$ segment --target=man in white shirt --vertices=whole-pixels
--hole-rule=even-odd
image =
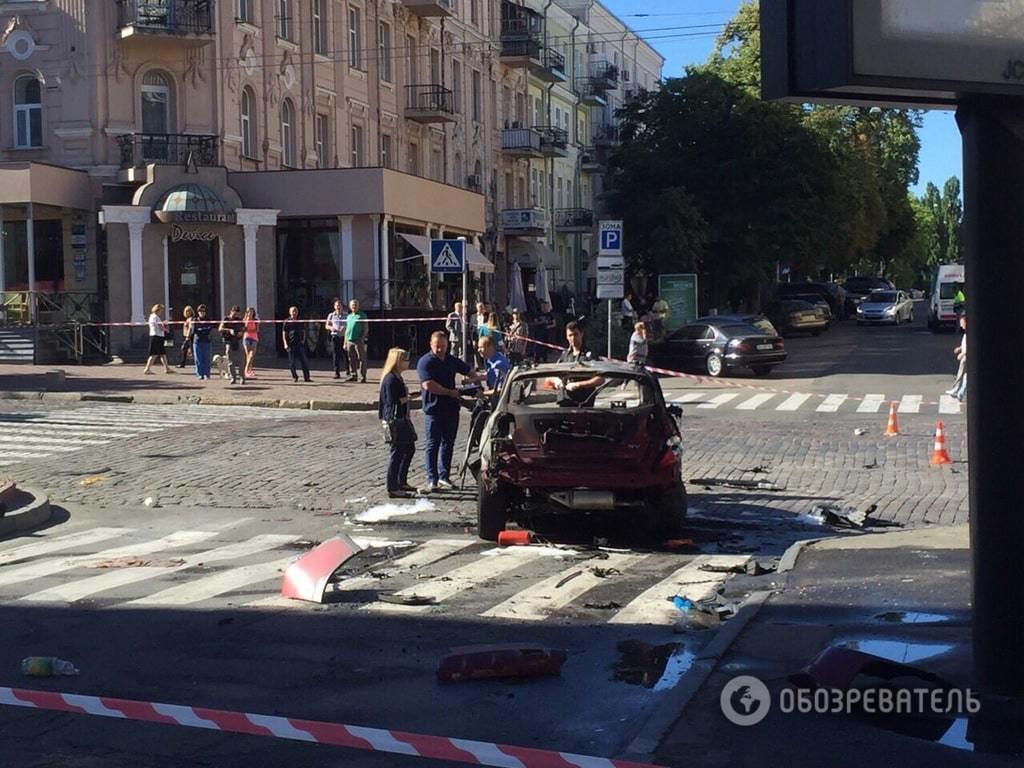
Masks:
[[[335,379],[341,379],[341,363],[344,358],[346,368],[346,377],[350,375],[348,357],[345,347],[344,335],[346,317],[342,310],[342,302],[336,298],[333,305],[333,310],[328,316],[325,323],[325,328],[330,334]]]

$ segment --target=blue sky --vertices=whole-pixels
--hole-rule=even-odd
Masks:
[[[716,35],[737,10],[742,0],[600,0],[604,5],[647,39],[666,57],[664,76],[677,76],[682,74],[685,65],[704,61],[712,49]],[[929,180],[940,188],[950,176],[962,177],[962,156],[960,138],[951,110],[926,113],[921,132],[920,181],[913,191],[919,195]]]

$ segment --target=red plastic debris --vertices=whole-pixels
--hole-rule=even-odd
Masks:
[[[689,538],[684,538],[682,539],[669,539],[664,542],[664,546],[669,549],[679,549],[694,546],[694,540]]]
[[[284,574],[281,589],[281,595],[288,598],[305,600],[322,604],[327,583],[332,574],[347,560],[361,551],[361,547],[345,534],[340,534],[319,545],[289,565]]]
[[[516,546],[525,546],[530,544],[532,539],[532,531],[526,530],[506,530],[500,532],[497,539],[499,547]]]
[[[559,676],[567,657],[566,651],[533,646],[509,645],[480,645],[452,649],[450,654],[440,661],[437,672],[438,680],[453,682],[482,679],[519,678],[531,678],[547,676]]]

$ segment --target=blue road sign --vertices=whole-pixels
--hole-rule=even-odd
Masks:
[[[454,239],[432,239],[430,253],[430,272],[437,274],[463,274],[465,267],[465,241]]]
[[[621,256],[623,252],[623,232],[622,221],[601,221],[599,224],[599,256]]]

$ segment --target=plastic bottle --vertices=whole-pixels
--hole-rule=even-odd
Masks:
[[[22,673],[27,676],[45,677],[60,676],[74,676],[79,674],[79,670],[71,662],[55,657],[32,656],[24,658],[21,664]]]

